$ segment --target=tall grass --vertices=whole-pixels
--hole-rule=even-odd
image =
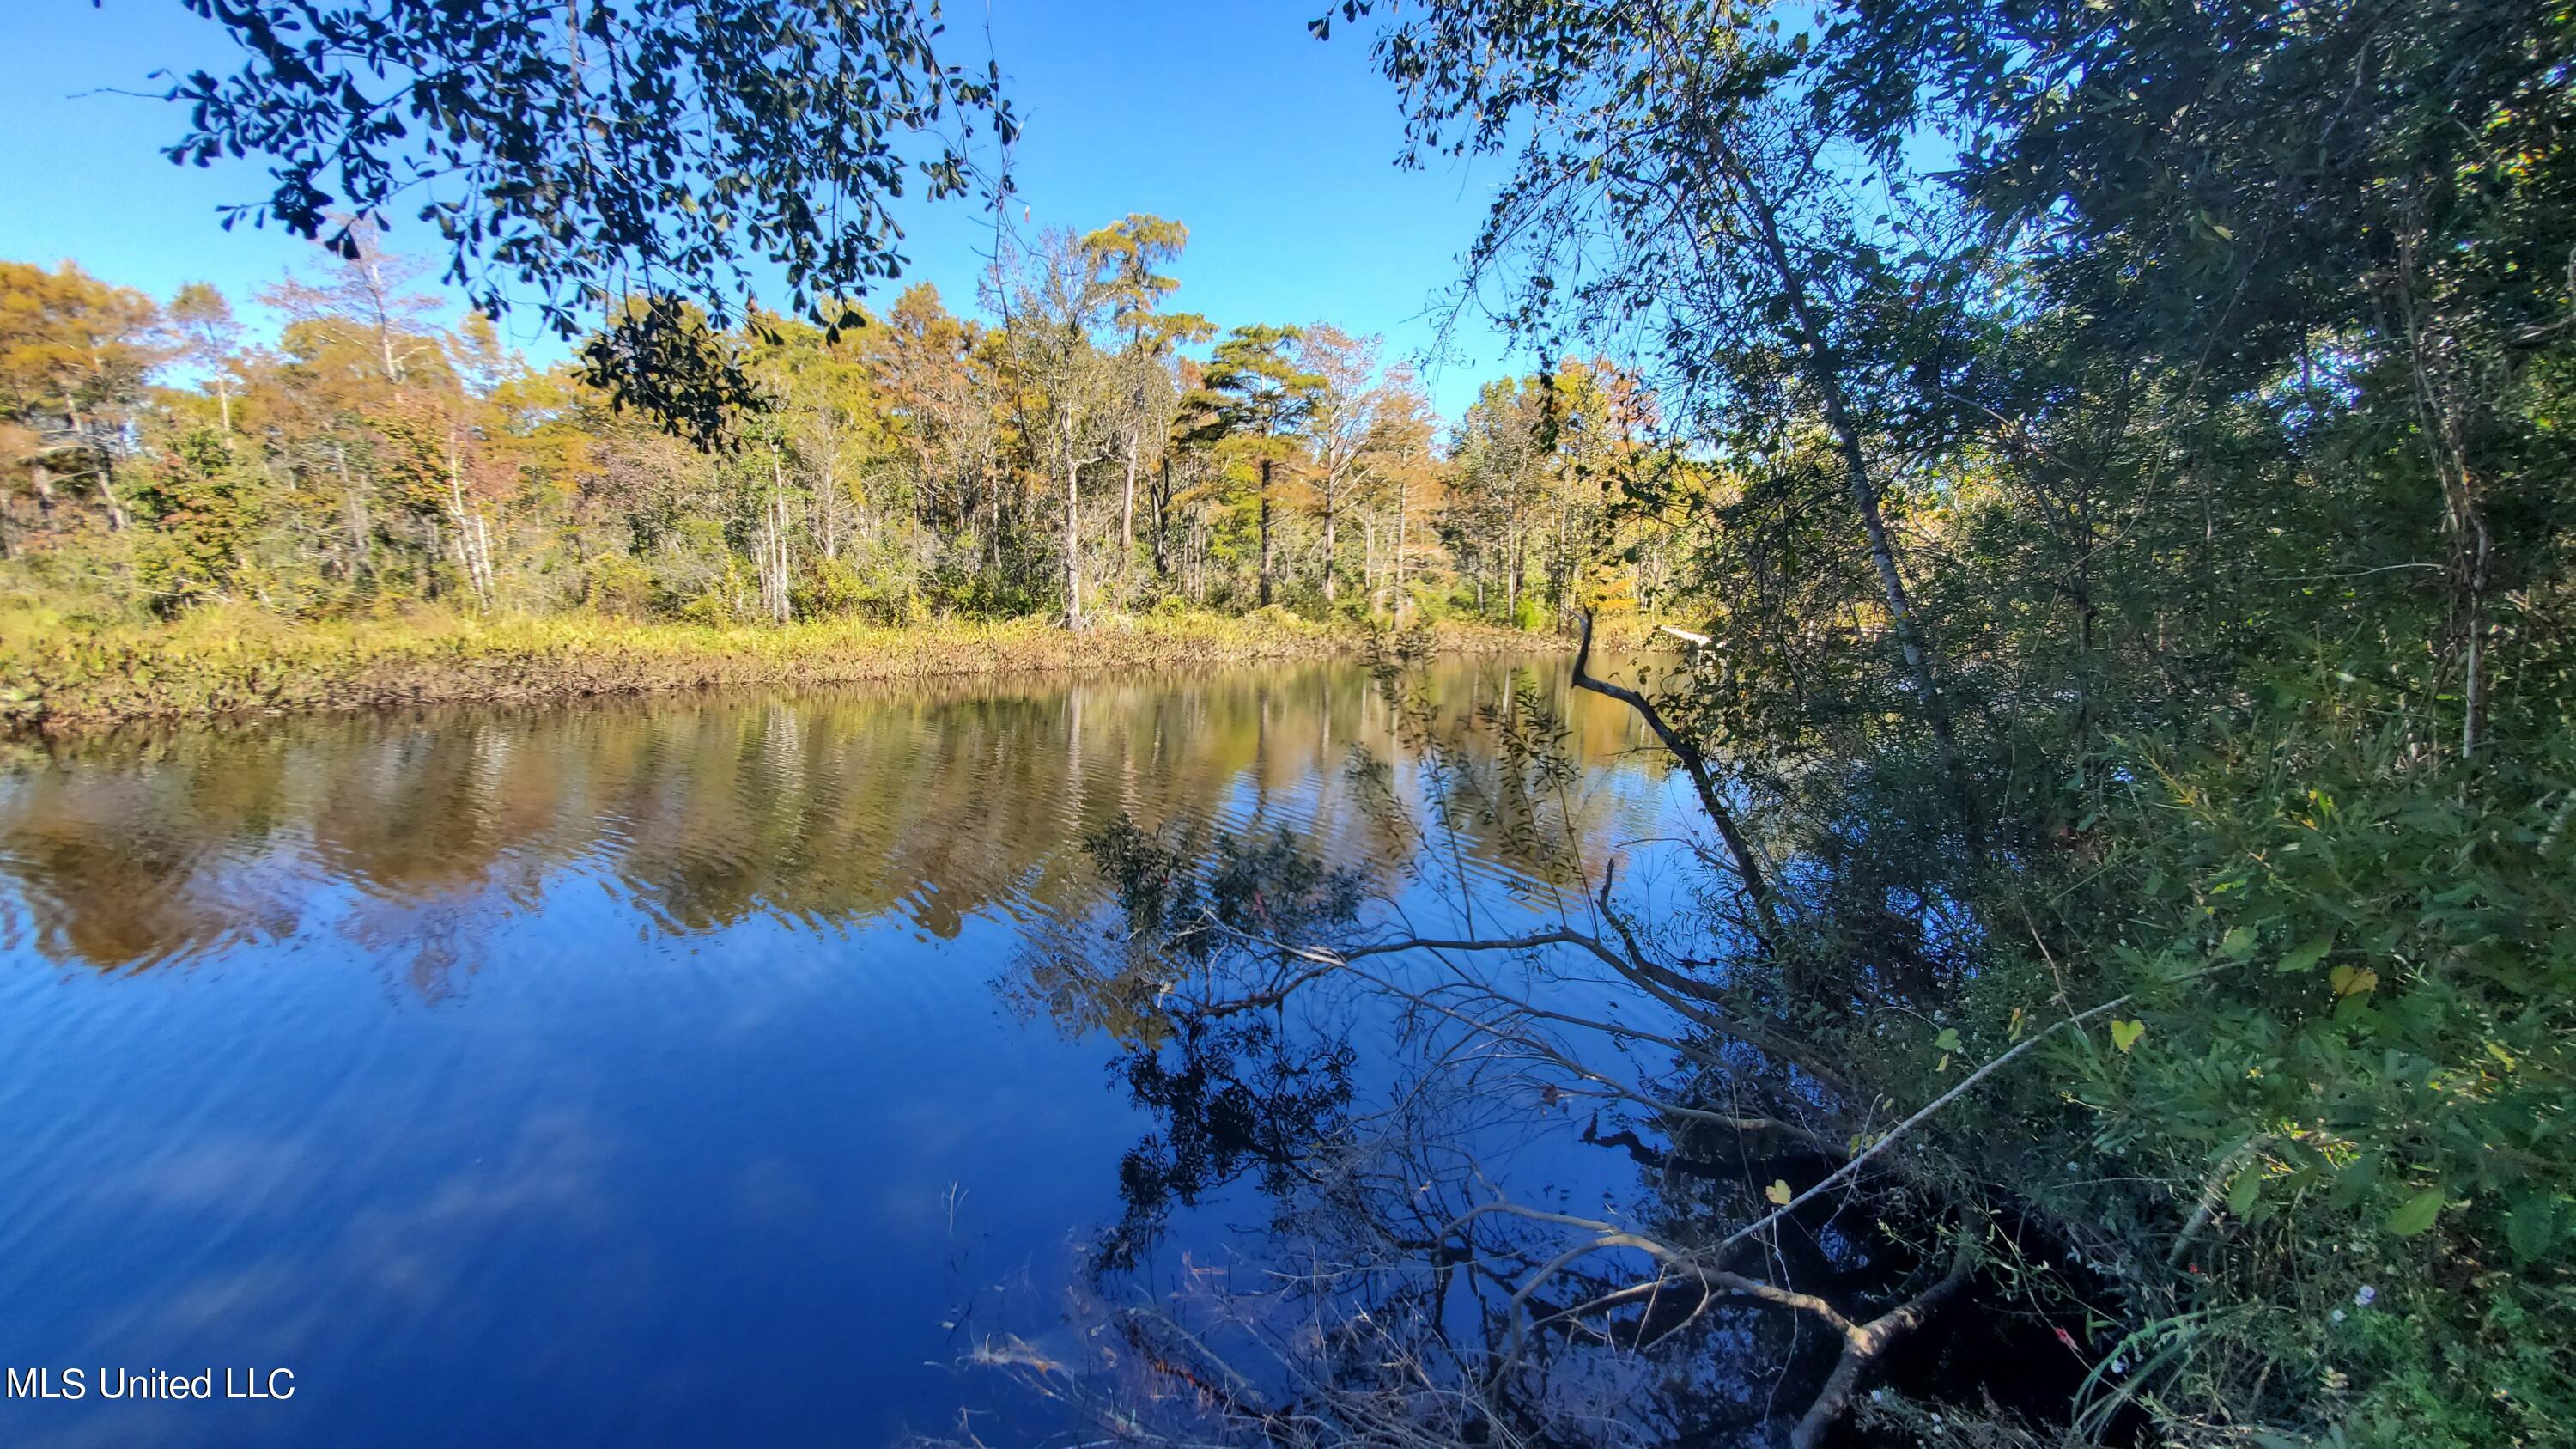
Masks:
[[[523,700],[726,685],[767,685],[1121,667],[1189,666],[1367,652],[1385,637],[1358,625],[1317,625],[1273,609],[1250,619],[1201,614],[1105,619],[1077,634],[1033,620],[882,627],[831,621],[760,627],[635,623],[587,615],[474,618],[427,610],[385,620],[290,624],[254,611],[204,610],[167,625],[86,627],[28,609],[0,615],[0,726],[21,728],[122,720],[336,709],[419,702]],[[1442,624],[1436,647],[1471,652],[1548,647],[1545,638],[1506,630]]]

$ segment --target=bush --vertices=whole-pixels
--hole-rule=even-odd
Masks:
[[[604,616],[641,621],[654,615],[659,589],[651,571],[643,563],[621,552],[594,559],[584,573],[582,601],[593,611]]]
[[[826,558],[813,561],[791,593],[795,614],[801,618],[843,617],[873,610],[879,599],[846,560]]]

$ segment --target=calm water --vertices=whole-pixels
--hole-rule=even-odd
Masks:
[[[1419,912],[1447,909],[1405,874],[1344,773],[1355,744],[1401,759],[1387,705],[1362,669],[1338,665],[1227,674],[932,686],[820,695],[671,697],[552,709],[305,719],[21,747],[0,795],[0,1365],[84,1369],[93,1387],[82,1402],[0,1401],[0,1444],[884,1443],[959,1426],[1006,1444],[1052,1427],[1047,1408],[965,1358],[1003,1332],[1048,1353],[1090,1246],[1120,1215],[1119,1160],[1156,1126],[1114,1068],[1125,1048],[1030,985],[1053,943],[1104,927],[1105,892],[1078,839],[1107,818],[1291,828]],[[1678,798],[1615,704],[1562,694],[1562,661],[1441,663],[1426,681],[1453,715],[1518,688],[1561,700],[1587,771],[1582,816],[1599,849],[1655,834]],[[102,1402],[97,1370],[290,1369],[291,1402]],[[1243,1189],[1186,1213],[1138,1272],[1165,1275],[1246,1243],[1261,1215]],[[1487,912],[1544,910],[1505,837],[1471,838],[1455,872]]]

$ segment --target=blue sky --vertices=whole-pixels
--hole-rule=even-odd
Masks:
[[[1177,302],[1219,323],[1332,321],[1354,332],[1386,334],[1390,356],[1418,354],[1434,340],[1430,305],[1451,280],[1501,168],[1493,163],[1399,172],[1400,119],[1391,88],[1369,68],[1364,36],[1341,28],[1328,44],[1312,40],[1304,26],[1327,0],[989,1],[993,43],[1026,128],[1014,169],[1034,226],[1097,227],[1135,210],[1179,218],[1193,229]],[[97,276],[167,297],[182,281],[212,280],[239,304],[311,249],[276,232],[220,231],[216,206],[262,195],[265,174],[251,162],[205,170],[174,168],[158,154],[184,121],[174,106],[113,91],[153,91],[152,70],[223,65],[223,34],[170,0],[9,0],[0,27],[0,132],[13,138],[0,174],[0,257],[48,263],[71,257]],[[916,209],[911,219],[912,276],[936,282],[955,308],[970,306],[992,222],[971,204]],[[1473,316],[1456,332],[1457,355],[1428,375],[1440,411],[1455,418],[1483,379],[1529,364]],[[955,58],[982,60],[981,6],[949,0]],[[542,360],[552,349],[516,317],[510,328]]]

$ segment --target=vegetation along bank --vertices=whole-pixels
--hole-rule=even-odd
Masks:
[[[1276,610],[1244,617],[1190,614],[1104,619],[1078,634],[1035,620],[891,627],[835,620],[768,626],[633,622],[588,616],[479,618],[426,611],[396,620],[287,625],[225,610],[194,617],[179,627],[12,631],[0,645],[0,729],[444,702],[518,701],[717,686],[765,686],[1110,668],[1202,667],[1344,654],[1507,651],[1546,648],[1546,636],[1451,622],[1398,634],[1350,624],[1312,624]]]

